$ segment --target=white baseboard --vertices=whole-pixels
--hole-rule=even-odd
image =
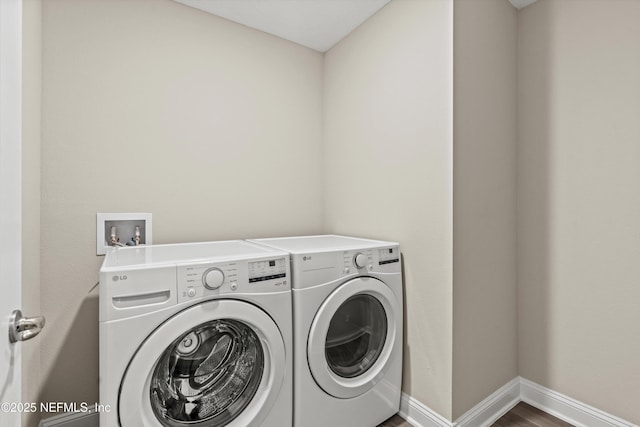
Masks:
[[[520,377],[521,400],[527,403],[578,427],[639,427],[636,425],[569,397]]]
[[[45,419],[40,422],[39,427],[99,427],[99,413],[93,410],[84,413],[80,412],[74,413],[64,413]]]
[[[401,416],[415,427],[452,427],[451,422],[412,397],[402,392],[399,415]]]
[[[520,400],[520,378],[518,377],[512,380],[457,419],[452,425],[456,427],[488,427],[515,406]]]
[[[505,414],[521,401],[525,402],[578,427],[640,427],[634,424],[583,403],[520,377],[516,377],[456,420],[453,423],[414,398],[404,393],[402,395],[399,414],[415,427],[488,427]]]

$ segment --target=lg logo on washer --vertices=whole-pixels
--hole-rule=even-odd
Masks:
[[[115,282],[116,282],[120,280],[127,280],[127,276],[126,275],[122,275],[118,276],[119,275],[115,275],[112,277],[112,281]]]

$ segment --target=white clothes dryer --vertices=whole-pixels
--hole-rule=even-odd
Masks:
[[[100,427],[170,427],[217,426],[244,427],[248,426],[275,427],[292,426],[292,329],[289,257],[287,253],[242,241],[217,242],[118,248],[108,252],[100,271],[100,383]]]
[[[399,248],[397,243],[327,235],[316,236],[251,240],[258,243],[289,252],[292,260],[292,293],[294,332],[294,427],[342,426],[347,427],[374,427],[399,411],[402,371],[403,307],[402,275]]]

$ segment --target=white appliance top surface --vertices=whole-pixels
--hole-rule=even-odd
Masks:
[[[271,255],[276,256],[286,256],[286,253],[245,241],[235,240],[228,241],[207,242],[130,247],[114,248],[108,252],[102,265],[102,269],[141,266],[149,266],[190,262],[209,261],[214,262],[232,259],[249,259]]]
[[[398,245],[395,242],[381,241],[335,235],[320,235],[318,236],[306,236],[282,238],[255,239],[250,241],[263,244],[294,254],[303,254],[307,253],[362,249],[385,246]]]

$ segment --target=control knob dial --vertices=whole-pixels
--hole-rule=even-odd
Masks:
[[[224,273],[220,269],[216,268],[209,268],[203,275],[203,283],[206,288],[213,290],[218,289],[223,284],[224,280]]]
[[[367,257],[364,253],[359,253],[354,256],[354,263],[357,268],[364,268],[366,265],[367,261]]]

